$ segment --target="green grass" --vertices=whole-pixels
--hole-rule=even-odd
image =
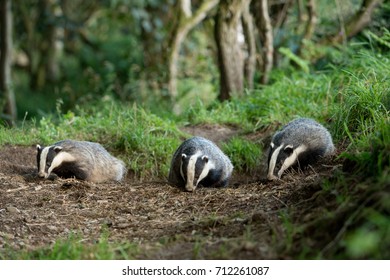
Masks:
[[[66,239],[62,240],[62,239],[57,240],[52,246],[31,250],[25,250],[20,252],[16,252],[12,250],[6,250],[5,253],[0,254],[0,259],[40,260],[107,260],[130,259],[134,259],[138,253],[139,255],[139,249],[137,245],[132,243],[109,243],[107,234],[103,234],[98,241],[97,239],[93,244],[87,244],[83,242],[81,236],[71,235]]]
[[[17,145],[25,145],[38,144],[39,142],[39,138],[37,134],[36,129],[32,126],[20,128],[13,128],[11,129],[6,127],[0,126],[0,145],[8,144]]]
[[[390,117],[389,113],[390,83],[390,56],[362,49],[353,56],[348,65],[340,69],[334,69],[332,80],[334,101],[330,116],[332,121],[330,127],[335,142],[341,152],[339,159],[343,163],[342,171],[334,174],[328,181],[324,181],[322,196],[327,197],[333,197],[334,201],[328,199],[329,205],[324,207],[329,214],[312,223],[318,226],[304,226],[303,235],[313,235],[312,229],[316,228],[320,232],[323,224],[327,224],[326,228],[338,228],[338,234],[332,242],[328,243],[322,251],[317,253],[302,247],[297,248],[298,251],[308,251],[305,257],[354,259],[359,258],[372,258],[385,259],[389,257],[388,250],[384,248],[384,244],[390,244],[389,236],[390,224],[388,213],[390,209],[388,187],[390,183]],[[301,232],[294,237],[300,239]]]
[[[294,71],[291,76],[287,76],[281,72],[275,71],[274,76],[275,82],[270,86],[257,89],[247,93],[246,97],[239,99],[234,99],[229,102],[219,103],[215,103],[207,107],[200,100],[183,114],[181,119],[193,124],[204,123],[210,123],[229,124],[239,127],[248,132],[260,130],[269,125],[275,123],[285,123],[293,118],[300,117],[311,117],[323,122],[330,117],[331,112],[334,102],[334,92],[332,92],[332,77],[326,73],[307,74]]]
[[[359,53],[356,60],[361,61],[359,65],[355,60],[350,68],[343,70],[345,72],[344,77],[347,82],[342,88],[340,95],[340,102],[335,104],[334,113],[334,123],[332,131],[335,139],[340,141],[344,139],[348,139],[349,145],[341,156],[351,161],[350,164],[354,164],[359,171],[370,175],[381,175],[389,165],[390,149],[390,58],[364,51]]]
[[[228,157],[232,159],[232,163],[235,168],[235,172],[244,173],[252,171],[258,166],[261,156],[263,156],[262,151],[260,144],[254,143],[251,141],[238,137],[233,137],[229,142],[222,145],[222,149]]]

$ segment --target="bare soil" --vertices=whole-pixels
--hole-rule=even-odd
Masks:
[[[280,212],[292,205],[306,204],[310,200],[315,201],[315,195],[320,189],[320,179],[332,173],[336,166],[320,164],[303,172],[294,172],[285,176],[282,182],[266,182],[264,171],[260,169],[257,175],[236,174],[228,187],[220,189],[210,188],[200,188],[191,193],[168,185],[165,180],[151,182],[140,181],[129,175],[123,183],[98,184],[72,179],[61,179],[45,180],[37,177],[35,147],[5,146],[0,149],[0,250],[31,250],[52,245],[56,240],[68,238],[71,233],[76,233],[82,236],[82,242],[94,244],[99,239],[104,231],[108,232],[109,242],[135,242],[142,248],[136,258],[145,259],[184,259],[203,258],[259,259],[290,258],[282,254],[278,244],[288,236]],[[214,135],[213,140],[225,140],[235,133],[230,130],[222,129],[221,138],[216,137],[218,128],[212,127],[205,135]]]

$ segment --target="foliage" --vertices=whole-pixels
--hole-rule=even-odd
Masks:
[[[215,103],[208,108],[200,101],[183,114],[182,119],[187,120],[191,123],[219,123],[232,124],[241,128],[245,131],[255,131],[276,123],[280,122],[284,123],[295,117],[311,117],[320,120],[326,120],[330,115],[330,109],[333,103],[333,97],[330,91],[332,82],[328,75],[320,73],[313,75],[308,75],[294,71],[289,77],[281,72],[276,72],[273,74],[276,81],[271,87],[260,88],[248,93],[247,97],[240,99],[235,99],[229,102],[219,103]]]
[[[296,248],[284,246],[283,251],[294,252],[302,258],[319,258],[364,259],[368,258],[385,259],[389,257],[388,251],[390,222],[388,215],[390,209],[388,201],[389,195],[388,188],[390,184],[389,178],[390,166],[390,134],[389,95],[390,84],[389,79],[390,73],[389,54],[364,50],[359,46],[359,51],[349,59],[349,63],[342,68],[332,67],[332,88],[335,92],[335,97],[331,112],[333,121],[330,127],[338,147],[341,152],[338,159],[342,161],[343,167],[341,173],[337,172],[330,178],[323,181],[323,191],[317,195],[328,202],[319,209],[323,215],[318,215],[306,224],[301,222],[303,208],[293,207],[289,209],[292,222],[296,228],[300,227],[301,231],[292,236]],[[311,245],[309,240],[318,240],[322,230],[329,232],[336,231],[336,235],[329,241],[322,245],[322,250],[318,252],[308,249]]]
[[[279,52],[286,56],[289,59],[298,65],[305,73],[309,73],[309,62],[302,59],[298,56],[293,53],[290,49],[281,47],[280,49],[279,47]]]
[[[390,31],[384,28],[383,29],[383,37],[381,37],[377,35],[371,31],[368,30],[363,32],[366,37],[370,40],[372,40],[376,42],[380,45],[385,47],[388,49],[390,49]]]
[[[345,247],[346,251],[344,256],[355,259],[373,258],[376,259],[389,259],[389,254],[383,246],[385,244],[390,244],[389,232],[390,230],[389,219],[386,213],[388,213],[390,209],[388,201],[390,197],[387,193],[380,192],[371,198],[375,198],[373,206],[363,208],[356,218],[361,224],[361,226],[347,233],[345,239]]]
[[[389,166],[390,144],[390,134],[389,130],[390,120],[390,103],[389,92],[390,84],[389,79],[390,73],[389,60],[389,56],[376,55],[366,52],[360,52],[349,69],[342,70],[348,74],[344,76],[349,79],[343,89],[340,97],[341,101],[335,109],[335,122],[333,129],[336,139],[342,139],[348,137],[350,144],[342,156],[350,160],[349,164],[356,165],[355,167],[360,171],[371,174],[382,174],[385,168]],[[381,71],[376,71],[376,69],[381,69]],[[364,63],[358,64],[359,61]]]
[[[164,68],[164,54],[175,20],[174,7],[175,1],[150,0],[144,1],[131,1],[127,0],[84,2],[76,1],[39,3],[33,0],[25,2],[15,0],[14,13],[21,16],[15,18],[15,44],[16,62],[14,83],[20,120],[28,113],[27,118],[39,118],[55,111],[55,103],[59,98],[64,102],[63,109],[73,111],[76,105],[87,104],[92,100],[111,95],[122,102],[129,101],[149,107],[152,102],[180,114],[186,112],[189,107],[195,106],[198,99],[206,106],[212,106],[217,94],[219,73],[216,63],[216,53],[213,32],[213,16],[209,17],[190,33],[181,50],[179,65],[178,98],[172,105],[163,81],[166,75]],[[299,16],[308,16],[306,11],[300,15],[296,3],[283,5],[279,3],[271,4],[271,17],[276,17],[284,14],[284,18],[272,18],[275,25],[275,50],[280,50],[274,55],[279,71],[284,72],[291,62],[307,73],[313,71],[311,63],[327,54],[329,48],[314,42],[328,34],[338,32],[344,18],[350,17],[359,7],[359,1],[342,1],[332,2],[322,0],[317,2],[317,11],[318,22],[313,40],[306,40],[304,48],[299,49],[305,22]],[[40,65],[44,64],[48,47],[51,28],[56,28],[60,35],[56,39],[62,50],[57,60],[61,74],[58,80],[43,79],[44,87],[38,90],[31,87],[34,79],[38,79]],[[365,33],[371,41],[386,46],[382,36],[377,34],[378,28],[386,34],[388,3],[384,3],[374,21],[374,29]],[[201,3],[193,2],[194,9]],[[274,79],[280,78],[277,74]]]
[[[134,258],[139,253],[137,245],[129,243],[120,243],[114,244],[109,242],[107,234],[103,234],[93,245],[83,244],[81,236],[71,234],[67,239],[61,240],[57,240],[56,243],[51,246],[30,251],[23,251],[16,254],[10,250],[8,251],[10,255],[0,255],[0,259],[10,259],[33,260],[107,260],[130,259]]]
[[[0,126],[0,144],[2,145],[6,144],[21,145],[29,145],[33,143],[37,144],[39,141],[39,139],[36,133],[33,128],[29,126],[27,127],[16,128],[10,129],[6,127],[2,126]]]
[[[229,143],[223,144],[222,148],[228,157],[232,159],[232,163],[235,168],[235,172],[244,173],[248,173],[246,172],[253,171],[257,167],[259,163],[259,159],[261,158],[262,154],[261,147],[257,144],[251,141],[237,137],[234,137],[227,142]]]
[[[172,1],[151,0],[145,1],[130,1],[122,0],[109,2],[103,1],[87,2],[79,1],[62,3],[52,2],[45,2],[40,5],[35,1],[16,1],[13,12],[21,17],[15,17],[15,28],[16,32],[15,41],[16,64],[21,67],[14,67],[17,104],[20,113],[19,118],[23,118],[25,112],[29,111],[28,118],[36,118],[55,111],[55,103],[57,99],[62,99],[65,110],[73,110],[76,105],[82,103],[88,104],[92,100],[109,94],[122,101],[127,100],[136,101],[143,100],[149,93],[149,88],[154,88],[155,84],[146,82],[150,77],[146,75],[157,70],[144,72],[148,59],[148,54],[157,59],[156,51],[161,54],[162,42],[166,35],[167,28],[163,21],[168,8],[172,5]],[[60,72],[59,78],[52,82],[49,78],[38,77],[46,69],[45,61],[49,44],[50,31],[53,27],[57,33],[56,44],[59,53],[56,58],[56,64]],[[143,42],[152,35],[154,43]],[[42,85],[38,88],[34,87],[38,80]],[[154,74],[152,79],[157,79],[158,75]]]
[[[245,116],[241,116],[237,113],[241,112],[240,103],[238,102],[213,102],[211,105],[207,106],[199,99],[197,99],[195,104],[194,104],[181,114],[180,118],[183,122],[187,122],[192,124],[207,123],[216,123],[236,125],[241,124],[246,128],[246,120]]]

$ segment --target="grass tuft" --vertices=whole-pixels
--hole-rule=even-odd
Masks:
[[[222,147],[223,150],[226,154],[231,160],[236,172],[245,173],[252,171],[258,166],[262,153],[261,147],[257,144],[245,139],[237,137],[233,137],[228,143],[224,143]]]
[[[131,243],[114,244],[109,242],[107,234],[103,234],[94,244],[85,244],[80,236],[76,235],[71,235],[66,239],[62,240],[58,240],[51,246],[29,251],[23,251],[16,254],[11,250],[5,251],[10,255],[0,255],[0,259],[11,259],[34,260],[108,260],[129,259],[133,259],[139,252],[138,246]]]

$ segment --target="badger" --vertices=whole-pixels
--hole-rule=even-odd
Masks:
[[[233,166],[229,158],[211,141],[202,137],[194,137],[184,141],[178,148],[174,154],[172,159],[168,178],[168,182],[172,185],[183,188],[183,187],[188,191],[194,191],[199,184],[205,187],[226,187],[233,171]]]
[[[48,178],[53,173],[63,178],[70,178],[74,177],[78,179],[99,183],[109,181],[121,181],[127,172],[123,162],[109,154],[107,150],[98,143],[84,141],[66,140],[56,142],[56,143],[50,146],[44,147],[37,145],[37,156],[38,176],[42,178]]]
[[[299,118],[290,122],[286,125],[272,137],[268,159],[268,170],[267,177],[269,180],[280,179],[284,171],[293,165],[297,165],[302,168],[319,160],[320,158],[329,156],[333,154],[335,150],[331,136],[326,128],[312,119],[304,118]]]

